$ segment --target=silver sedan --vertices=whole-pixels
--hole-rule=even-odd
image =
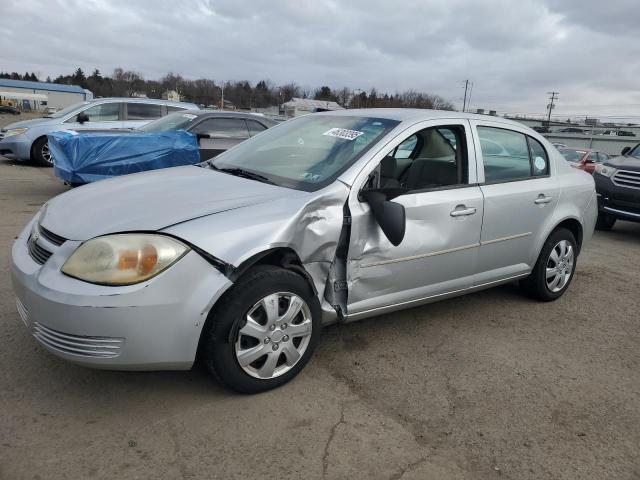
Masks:
[[[543,302],[558,299],[570,285],[580,250],[592,235],[598,210],[592,176],[570,167],[542,136],[521,124],[503,119],[442,111],[373,109],[315,114],[288,121],[258,135],[203,164],[125,176],[75,189],[48,201],[14,242],[12,274],[19,314],[38,342],[53,354],[82,365],[111,369],[189,369],[199,355],[218,379],[235,390],[252,393],[279,386],[300,373],[319,341],[323,325],[356,320],[518,280],[527,294]]]

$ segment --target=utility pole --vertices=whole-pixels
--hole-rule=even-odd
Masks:
[[[221,82],[221,110],[224,110],[224,82]]]
[[[463,114],[466,110],[467,94],[467,93],[469,86],[469,79],[465,80],[465,90],[463,104]]]
[[[548,112],[547,124],[547,128],[550,124],[550,119],[552,111],[555,106],[554,103],[558,98],[559,92],[551,91],[553,92],[546,92],[550,95],[549,100],[550,98],[550,102],[547,106]]]

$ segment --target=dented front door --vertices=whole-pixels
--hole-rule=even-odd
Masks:
[[[475,272],[483,212],[483,196],[478,186],[471,186],[464,188],[418,193],[401,196],[393,200],[404,205],[406,213],[406,234],[401,244],[395,248],[385,237],[366,204],[361,204],[352,209],[352,231],[348,264],[348,313],[350,317],[375,309],[414,301],[470,287]]]

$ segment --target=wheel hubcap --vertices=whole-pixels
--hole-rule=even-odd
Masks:
[[[263,379],[275,378],[285,373],[295,366],[304,354],[310,342],[312,330],[312,319],[310,309],[304,300],[295,294],[287,292],[280,292],[266,296],[249,309],[244,322],[239,331],[235,346],[236,359],[243,370],[253,377]]]
[[[567,284],[573,271],[574,265],[574,250],[571,244],[567,240],[562,240],[555,245],[550,254],[546,268],[546,283],[549,290],[554,293],[561,291]]]
[[[52,163],[50,151],[49,147],[47,142],[42,146],[41,153],[44,160],[49,163]]]

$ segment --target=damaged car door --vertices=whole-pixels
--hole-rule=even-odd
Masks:
[[[346,285],[348,289],[347,311],[349,320],[403,307],[411,303],[470,287],[475,272],[483,214],[483,195],[477,184],[475,156],[469,124],[464,120],[441,120],[421,123],[409,129],[381,153],[365,170],[352,191],[349,203],[351,223]],[[405,226],[403,238],[396,238],[383,231],[385,227],[376,217],[371,199],[381,195],[404,208]]]

